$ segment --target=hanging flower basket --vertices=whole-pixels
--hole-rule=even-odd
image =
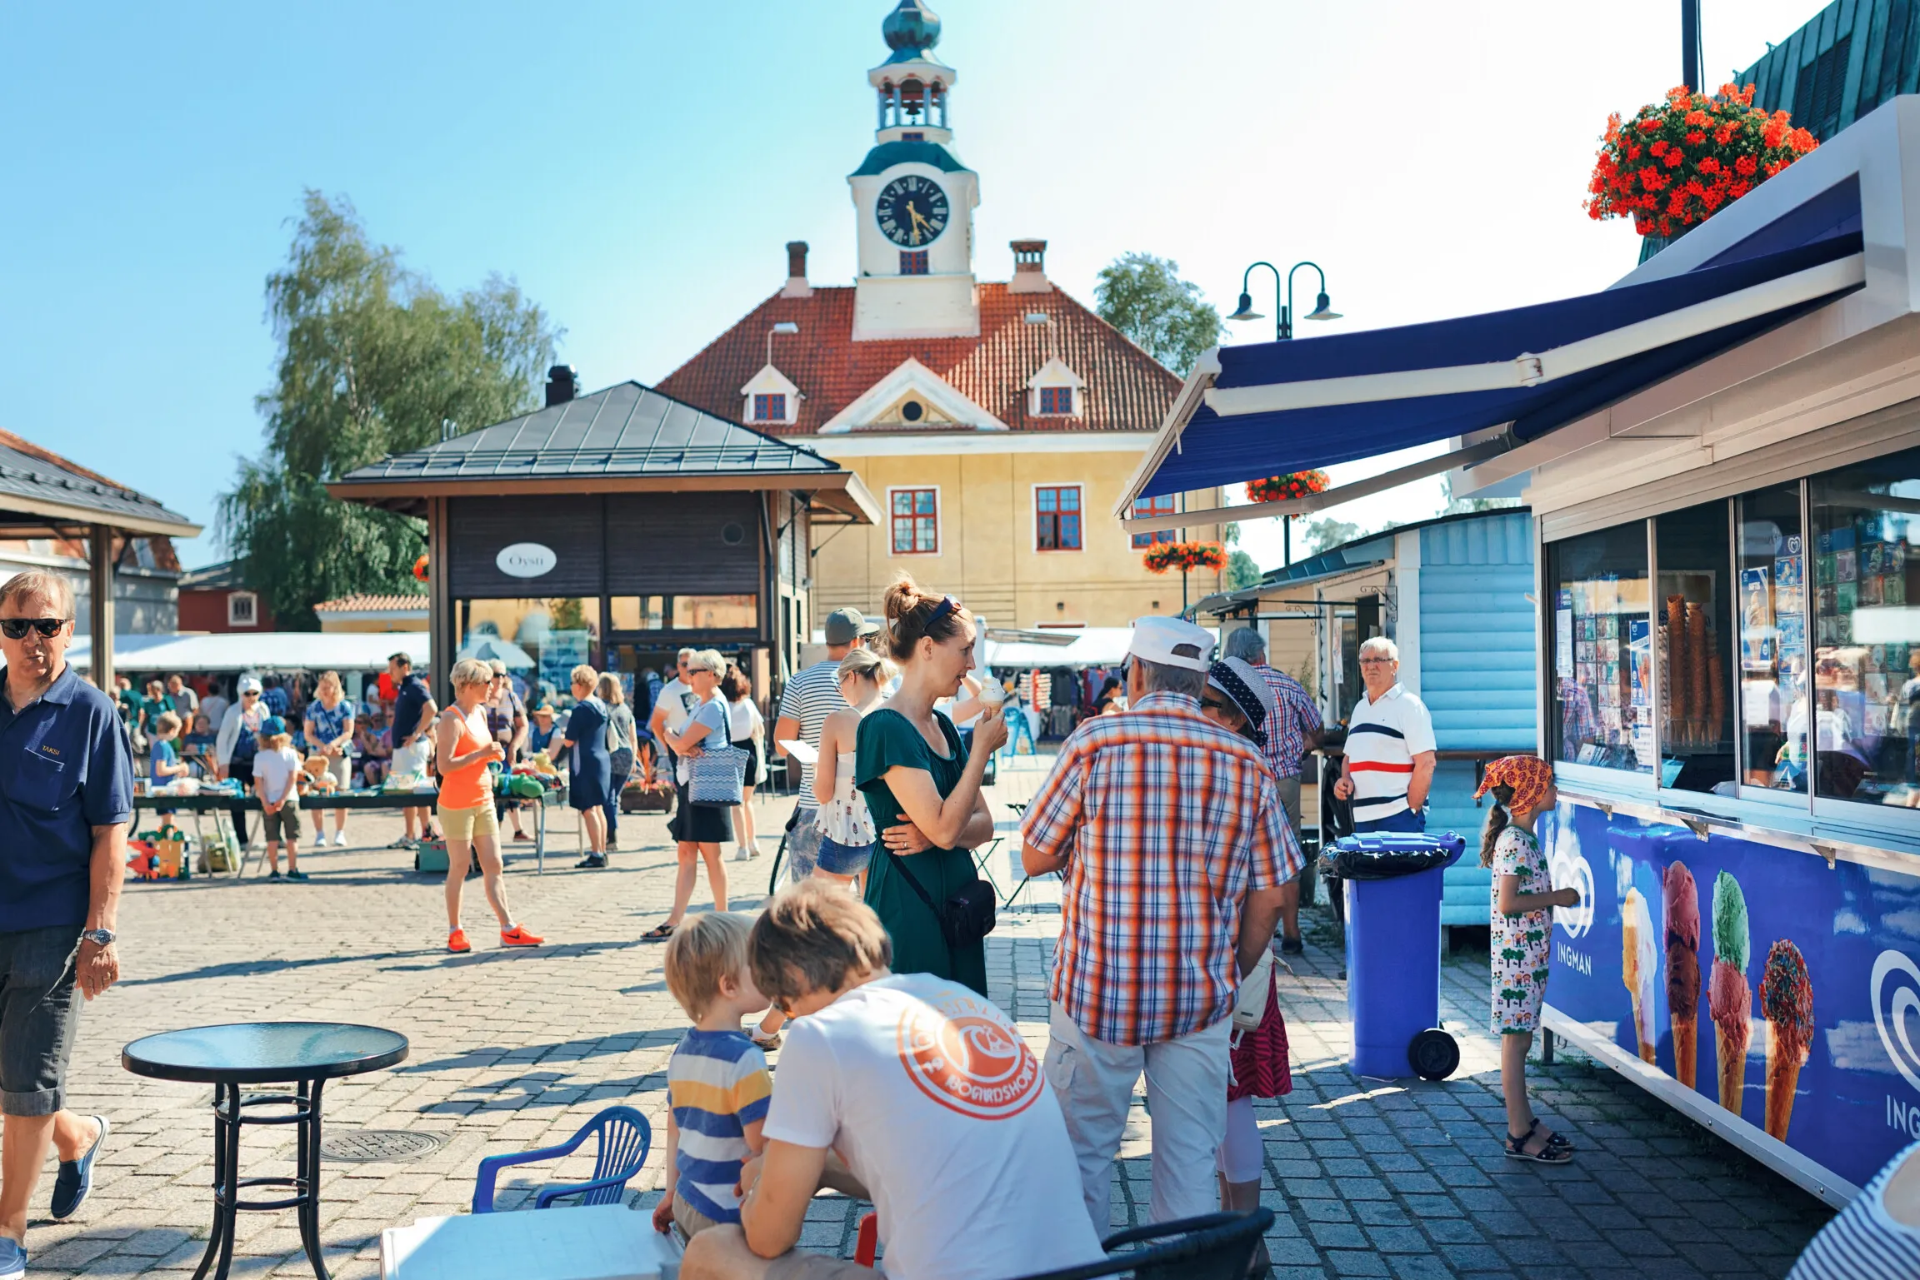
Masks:
[[[1151,571],[1159,575],[1177,569],[1184,573],[1197,569],[1222,570],[1226,563],[1226,553],[1219,543],[1191,541],[1178,543],[1158,544],[1143,556],[1143,563]]]
[[[1308,470],[1247,482],[1246,486],[1249,499],[1255,502],[1272,502],[1296,499],[1326,491],[1330,483],[1327,473],[1321,470]]]
[[[1639,234],[1672,238],[1707,219],[1724,204],[1739,198],[1819,145],[1809,130],[1794,127],[1786,111],[1770,113],[1751,107],[1755,87],[1726,84],[1714,98],[1677,86],[1662,103],[1645,106],[1628,121],[1612,114],[1592,177],[1585,206],[1591,218],[1631,217]]]
[[[417,580],[424,582],[429,581],[429,555],[422,553],[415,561],[412,571]]]

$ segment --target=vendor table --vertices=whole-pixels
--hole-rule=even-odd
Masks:
[[[197,837],[202,835],[201,816],[212,814],[218,832],[221,815],[230,813],[237,806],[256,813],[262,808],[256,796],[243,797],[218,793],[203,793],[192,796],[153,794],[135,796],[134,805],[136,815],[142,810],[193,814]],[[363,791],[301,797],[303,813],[336,809],[384,811],[435,807],[438,797],[435,791],[399,792]],[[550,788],[534,806],[536,821],[535,849],[537,872],[543,873],[547,826],[545,809],[565,804],[566,789]],[[243,874],[247,851],[242,850],[234,871],[236,879]],[[531,803],[528,797],[506,797],[513,800]]]
[[[322,1086],[326,1080],[384,1069],[407,1058],[410,1042],[399,1033],[364,1025],[308,1022],[226,1024],[161,1033],[131,1042],[122,1051],[123,1068],[151,1078],[214,1084],[214,1220],[207,1248],[193,1279],[204,1280],[212,1267],[215,1280],[225,1280],[231,1266],[237,1212],[296,1208],[300,1238],[318,1280],[329,1280],[319,1240],[319,1195]],[[296,1176],[239,1178],[241,1130],[245,1124],[295,1125],[297,1138]],[[291,1187],[294,1194],[275,1200],[243,1200],[240,1190],[257,1186]],[[243,1084],[294,1083],[294,1093],[242,1093]],[[273,1115],[249,1115],[247,1108],[285,1106],[291,1111]]]
[[[381,1232],[380,1251],[382,1280],[520,1280],[531,1276],[552,1280],[668,1280],[678,1273],[679,1249],[671,1236],[654,1232],[649,1215],[615,1204],[578,1207],[561,1207],[535,1212],[508,1212],[425,1218]]]

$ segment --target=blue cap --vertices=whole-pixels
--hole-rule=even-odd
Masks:
[[[289,733],[285,719],[277,714],[266,718],[262,724],[262,733],[268,737]]]

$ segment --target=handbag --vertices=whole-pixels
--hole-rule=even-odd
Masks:
[[[933,913],[950,952],[982,941],[996,926],[996,898],[990,886],[976,874],[974,879],[937,905],[901,859],[889,848],[886,855],[914,892]]]
[[[705,747],[689,758],[688,800],[693,805],[735,806],[742,803],[742,780],[750,753],[729,745],[722,747]]]

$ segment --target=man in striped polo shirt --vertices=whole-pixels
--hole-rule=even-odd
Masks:
[[[1426,828],[1424,812],[1436,765],[1436,747],[1430,714],[1422,701],[1398,683],[1398,649],[1392,640],[1376,636],[1360,645],[1359,664],[1366,692],[1351,711],[1341,776],[1335,785],[1335,797],[1352,802],[1356,833],[1384,831],[1421,832]]]

